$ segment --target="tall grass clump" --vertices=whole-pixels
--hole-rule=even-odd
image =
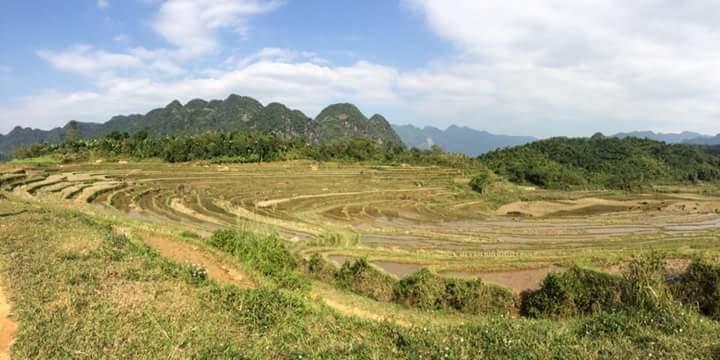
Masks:
[[[432,274],[428,269],[423,269],[399,281],[393,289],[393,302],[407,306],[428,310],[440,310],[455,311],[470,314],[486,314],[490,313],[507,314],[511,312],[515,306],[515,298],[510,291],[502,288],[485,284],[480,280],[445,279]]]
[[[716,320],[720,320],[720,265],[712,264],[704,260],[695,260],[689,266],[685,272],[681,274],[678,278],[671,282],[671,290],[675,298],[684,304],[697,309],[700,313]]]
[[[209,240],[210,245],[229,253],[261,273],[275,281],[279,286],[290,289],[305,289],[309,288],[309,281],[295,271],[298,267],[297,261],[277,235],[263,235],[245,231],[224,230],[215,233]]]
[[[379,301],[388,302],[392,299],[393,287],[396,281],[390,276],[376,269],[369,264],[366,259],[362,258],[352,262],[345,262],[335,275],[336,285],[341,288],[370,298]]]

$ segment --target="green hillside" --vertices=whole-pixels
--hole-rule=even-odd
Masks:
[[[494,151],[478,158],[497,173],[514,182],[549,188],[605,188],[630,190],[654,184],[688,182],[711,181],[720,179],[720,157],[711,148],[677,144],[668,144],[651,140],[634,138],[607,138],[599,135],[591,138],[555,138],[535,142],[519,147]]]

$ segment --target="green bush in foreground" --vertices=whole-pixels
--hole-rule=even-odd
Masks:
[[[422,309],[436,309],[442,306],[442,300],[445,290],[445,285],[442,279],[435,276],[427,269],[421,269],[415,273],[399,281],[393,289],[393,302],[410,307],[416,307]]]
[[[449,310],[469,314],[484,314],[493,313],[506,314],[511,312],[515,306],[515,299],[512,293],[508,290],[498,287],[484,284],[481,280],[475,280],[447,279],[436,276],[426,269],[422,269],[417,272],[403,279],[396,284],[393,290],[393,301],[406,306],[429,310]]]
[[[327,261],[320,254],[316,253],[311,256],[311,258],[306,261],[304,267],[306,272],[315,279],[331,283],[333,282],[335,278],[336,270],[335,266]]]
[[[581,268],[575,266],[565,272],[548,274],[539,290],[524,293],[521,308],[521,313],[526,316],[535,317],[565,318],[585,314],[589,314],[604,310],[609,310],[622,305],[622,289],[621,285],[622,279],[611,275]]]
[[[565,318],[602,312],[629,309],[648,311],[665,311],[676,304],[666,283],[664,269],[665,263],[663,259],[653,254],[630,262],[626,267],[621,277],[580,268],[576,266],[565,272],[549,274],[543,282],[540,289],[523,294],[521,313],[526,316],[541,318]]]
[[[676,279],[672,284],[671,289],[675,298],[685,304],[696,308],[699,312],[716,320],[720,320],[720,266],[711,264],[704,261],[695,261],[689,265],[687,270]]]
[[[281,239],[275,235],[266,236],[249,232],[225,230],[216,232],[209,240],[210,245],[236,256],[239,260],[249,265],[261,273],[277,282],[279,286],[291,289],[305,289],[309,288],[309,282],[296,271],[298,264],[295,258],[285,246]]]
[[[392,291],[395,281],[392,277],[374,268],[368,263],[366,259],[362,258],[352,262],[345,262],[335,275],[336,283],[339,287],[370,298],[378,301],[389,302],[392,298]]]

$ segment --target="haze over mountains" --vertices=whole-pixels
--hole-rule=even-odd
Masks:
[[[481,131],[466,127],[460,127],[453,125],[444,130],[428,126],[421,129],[412,125],[393,125],[393,128],[408,147],[415,147],[419,149],[430,149],[434,144],[450,152],[463,153],[473,157],[496,149],[521,145],[537,140],[537,138],[526,136],[518,136],[500,135],[492,134],[486,131]]]
[[[650,131],[634,131],[636,132],[619,133],[612,136],[615,137],[622,138],[631,137],[661,141],[671,144],[678,143],[695,143],[712,138],[712,136],[698,133],[685,131],[680,133],[657,133]]]

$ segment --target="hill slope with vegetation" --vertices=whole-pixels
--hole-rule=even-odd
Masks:
[[[711,181],[720,180],[720,156],[713,149],[696,146],[677,144],[668,144],[647,139],[629,138],[609,138],[597,135],[591,138],[556,138],[535,142],[519,147],[494,151],[479,157],[481,161],[498,174],[516,183],[533,185],[548,188],[602,188],[632,190],[655,184]]]
[[[297,110],[291,110],[282,104],[274,103],[264,106],[258,101],[252,98],[235,95],[230,95],[227,99],[207,101],[199,99],[193,100],[184,105],[176,100],[164,107],[153,110],[144,115],[116,116],[104,124],[84,123],[72,121],[62,128],[53,129],[48,131],[18,127],[8,134],[0,137],[0,153],[8,157],[21,146],[42,143],[54,144],[81,139],[97,139],[113,133],[127,133],[132,135],[146,131],[148,136],[156,138],[168,136],[197,134],[210,131],[215,132],[249,131],[264,132],[286,137],[301,138],[312,144],[328,143],[341,139],[361,137],[366,138],[381,145],[396,146],[403,146],[402,141],[384,117],[376,115],[369,119],[353,104],[338,104],[329,106],[314,120]]]

